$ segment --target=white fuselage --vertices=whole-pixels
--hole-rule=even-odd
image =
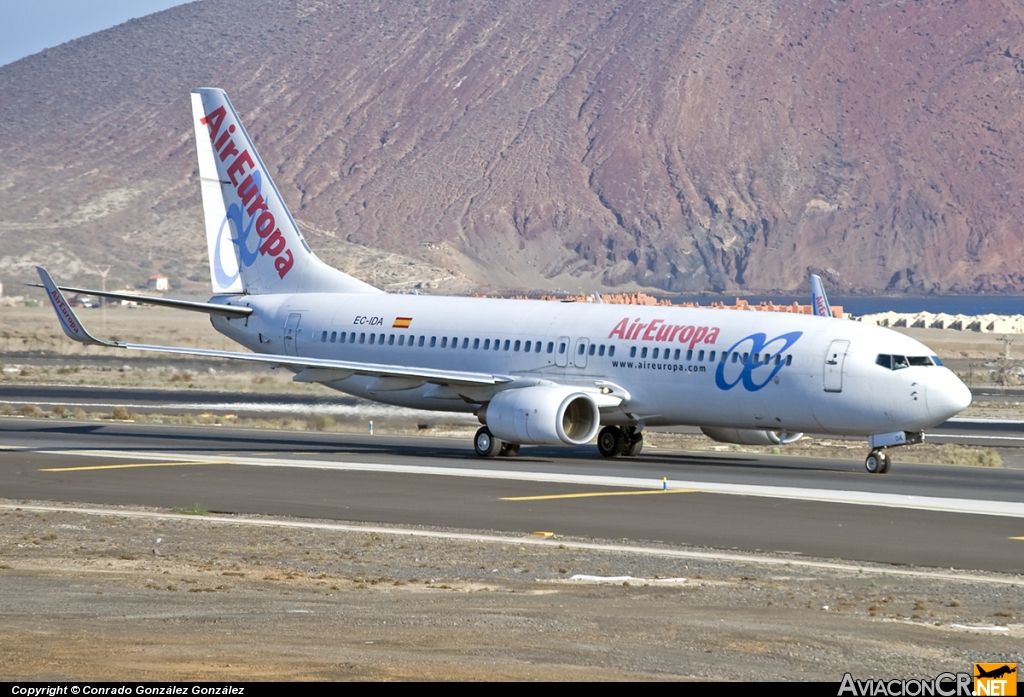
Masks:
[[[946,420],[970,404],[970,392],[952,372],[931,360],[935,354],[923,344],[891,330],[851,321],[794,314],[643,306],[405,295],[315,293],[214,297],[213,302],[253,307],[254,313],[245,319],[212,318],[215,329],[256,352],[433,369],[469,371],[514,377],[513,388],[531,382],[605,389],[624,397],[618,406],[601,408],[602,425],[688,425],[852,435],[925,430]],[[339,380],[319,379],[332,388],[382,402],[423,409],[474,412],[501,387],[452,387],[419,381],[391,381],[355,374]],[[897,369],[877,364],[880,355],[916,359]]]

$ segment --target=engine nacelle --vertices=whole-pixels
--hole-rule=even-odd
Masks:
[[[744,429],[717,427],[701,427],[702,432],[711,439],[720,442],[747,445],[782,445],[794,443],[803,437],[803,433],[789,433],[785,431],[769,431],[758,429]]]
[[[596,402],[590,395],[575,388],[558,386],[534,386],[501,391],[493,397],[479,416],[493,436],[503,441],[520,444],[569,445],[582,445],[594,438],[600,426],[600,413]]]

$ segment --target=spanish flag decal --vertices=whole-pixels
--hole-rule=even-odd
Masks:
[[[394,320],[393,328],[409,328],[411,324],[412,318],[410,317],[399,317]]]

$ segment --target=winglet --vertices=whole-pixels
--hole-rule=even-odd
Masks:
[[[50,301],[54,308],[64,332],[69,338],[87,345],[99,345],[116,347],[121,345],[115,342],[102,341],[95,338],[86,330],[75,314],[63,295],[45,269],[37,266],[36,268]]]
[[[817,275],[811,273],[810,278],[812,297],[813,314],[817,316],[832,317],[832,314],[823,285],[821,278]]]

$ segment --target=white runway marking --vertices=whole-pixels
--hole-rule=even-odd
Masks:
[[[210,456],[165,452],[161,453],[99,450],[79,451],[42,451],[50,454],[166,462],[176,460],[184,462],[257,467],[278,467],[459,477],[642,489],[663,489],[663,479],[509,470],[370,463],[296,459]],[[942,512],[1024,518],[1024,503],[906,495],[857,491],[673,480],[667,480],[667,489],[688,489],[696,492],[872,506]]]
[[[63,512],[112,517],[189,521],[198,524],[219,524],[321,530],[469,541],[521,546],[525,545],[607,552],[616,552],[673,558],[735,562],[773,566],[810,568],[845,572],[854,575],[877,574],[1005,585],[1019,585],[1022,577],[1015,575],[984,575],[961,573],[954,571],[920,571],[894,566],[836,563],[788,557],[773,557],[765,555],[703,552],[664,548],[578,542],[554,539],[419,530],[396,527],[386,527],[228,516],[200,516],[144,511],[47,505],[0,504],[0,510],[15,510],[57,513]]]

